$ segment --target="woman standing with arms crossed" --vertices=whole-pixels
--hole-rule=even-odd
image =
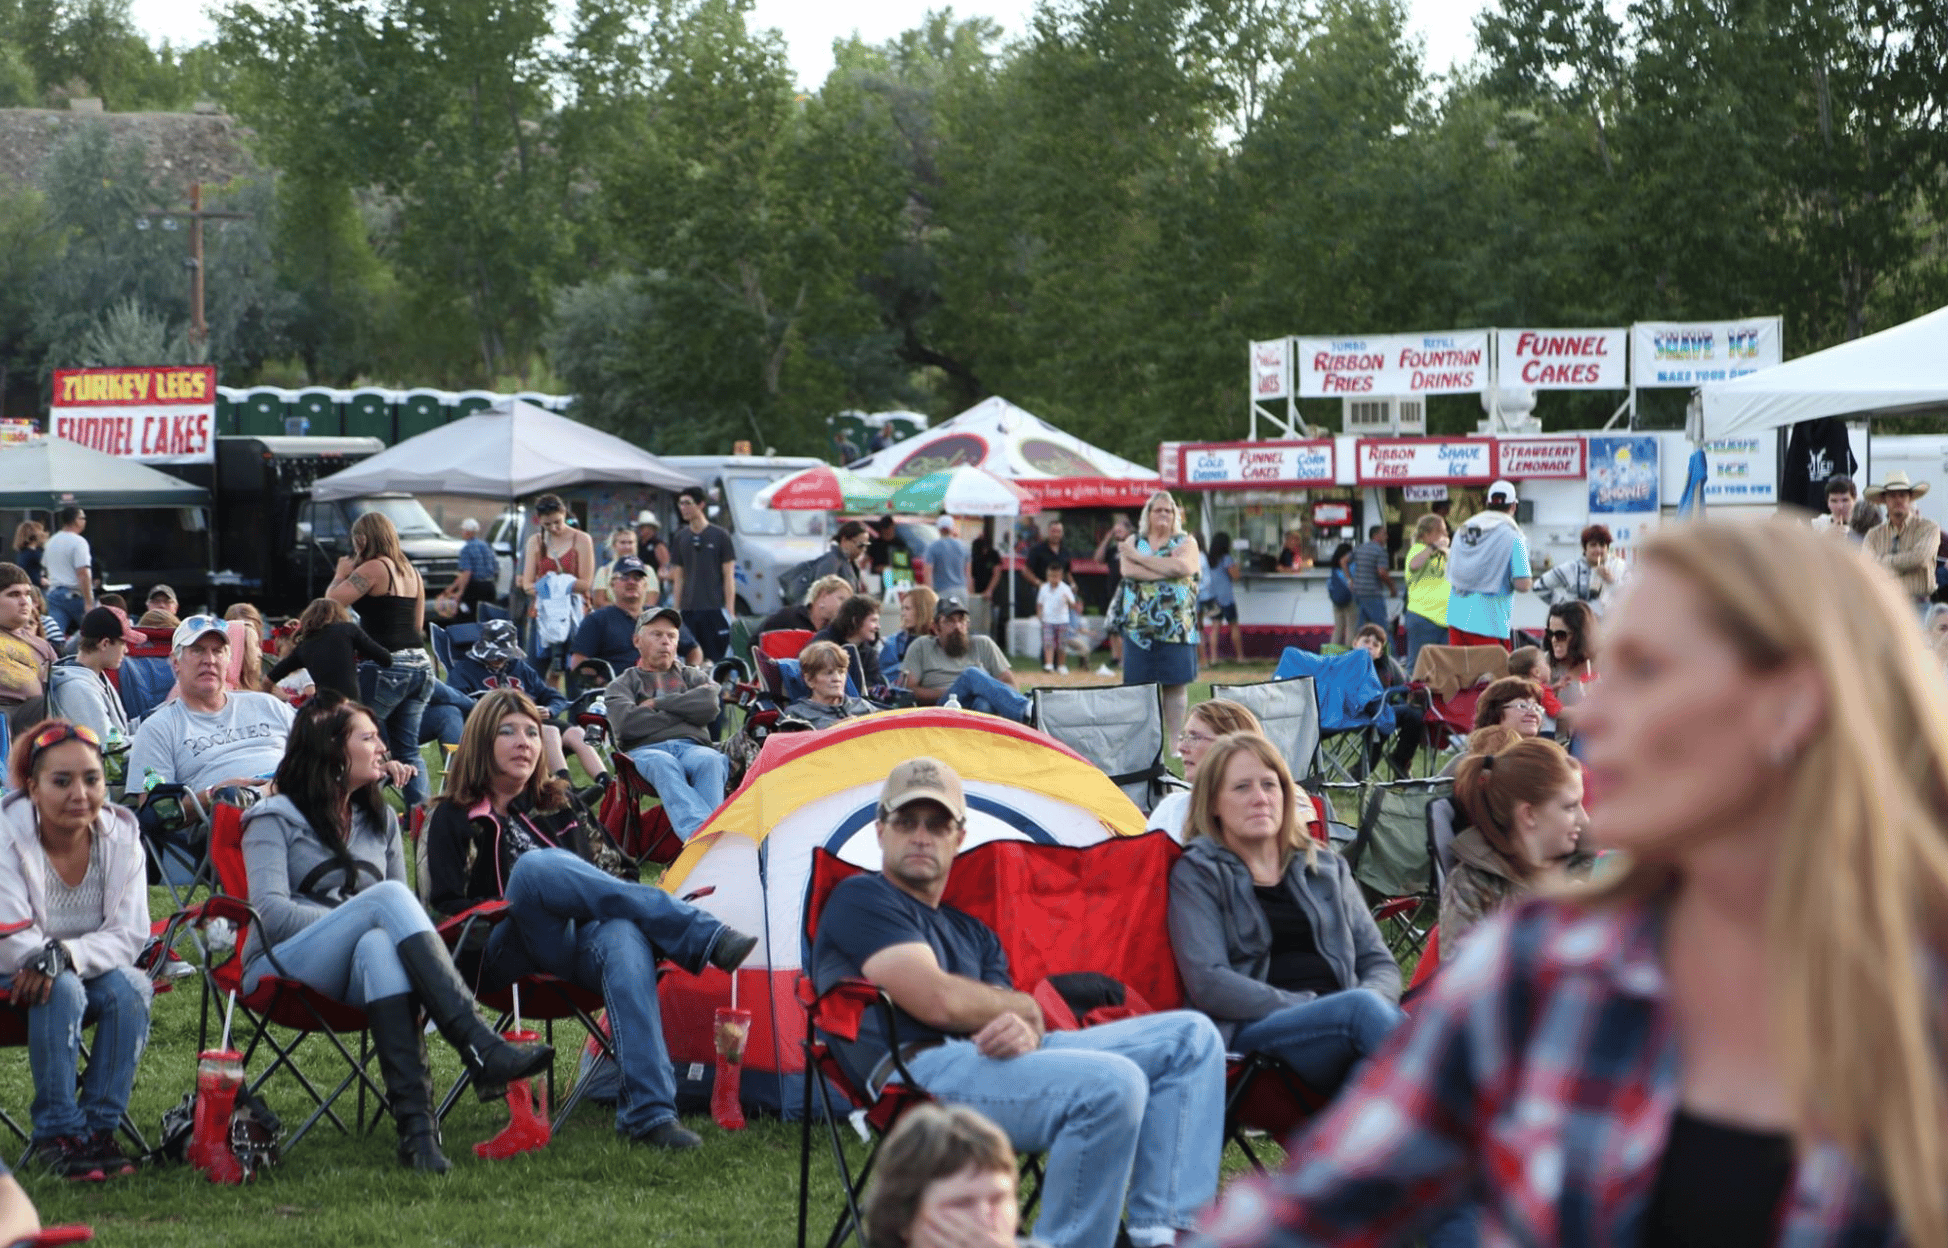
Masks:
[[[1165,739],[1173,742],[1186,721],[1189,685],[1196,680],[1198,669],[1198,583],[1199,551],[1196,539],[1181,529],[1179,508],[1167,490],[1153,493],[1142,513],[1139,532],[1123,539],[1118,547],[1123,580],[1118,592],[1119,609],[1110,613],[1119,622],[1124,639],[1123,684],[1156,683],[1162,687]]]
[[[1447,556],[1449,537],[1444,518],[1431,512],[1416,523],[1414,541],[1406,555],[1407,599],[1405,609],[1407,644],[1405,670],[1411,679],[1420,648],[1428,644],[1447,644],[1447,605],[1449,586],[1447,575]]]
[[[1401,1244],[1463,1194],[1482,1201],[1484,1241],[1584,1245],[1940,1245],[1948,1242],[1948,1074],[1944,1074],[1941,979],[1948,924],[1948,693],[1915,631],[1906,595],[1853,548],[1786,521],[1693,524],[1654,536],[1608,619],[1607,668],[1580,721],[1590,778],[1603,792],[1598,838],[1629,863],[1578,893],[1522,902],[1476,929],[1456,962],[1444,965],[1401,1035],[1296,1145],[1286,1172],[1225,1200],[1207,1230],[1217,1244]]]
[[[424,646],[424,583],[401,549],[396,529],[388,517],[375,511],[360,516],[351,527],[353,554],[341,560],[326,597],[359,612],[365,633],[392,655],[390,667],[364,661],[359,667],[359,680],[365,703],[384,734],[392,759],[414,769],[403,791],[409,809],[427,797],[419,746],[420,722],[431,693],[432,662]]]

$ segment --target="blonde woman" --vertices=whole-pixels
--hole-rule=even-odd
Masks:
[[[1197,677],[1199,628],[1197,600],[1200,562],[1197,540],[1182,529],[1180,510],[1169,492],[1158,490],[1145,505],[1138,530],[1118,544],[1122,581],[1110,613],[1124,639],[1123,684],[1159,684],[1162,690],[1166,736],[1173,740],[1184,725],[1188,704],[1188,687]]]
[[[1400,1040],[1295,1147],[1302,1164],[1223,1203],[1210,1229],[1217,1244],[1401,1243],[1464,1190],[1483,1200],[1484,1243],[1948,1244],[1948,1081],[1944,1081],[1940,982],[1948,921],[1948,693],[1915,631],[1906,594],[1851,546],[1776,520],[1688,525],[1653,536],[1606,621],[1608,666],[1579,727],[1592,780],[1603,792],[1597,836],[1629,864],[1573,895],[1521,902],[1475,931],[1458,961],[1443,967]]]
[[[326,597],[357,611],[361,628],[392,655],[389,667],[362,662],[358,671],[363,703],[383,730],[392,759],[415,769],[403,792],[409,808],[426,798],[424,767],[419,752],[420,721],[430,697],[433,678],[431,658],[424,645],[425,586],[421,577],[404,555],[394,523],[382,513],[373,510],[358,517],[351,527],[353,554],[340,560]]]
[[[1253,713],[1242,704],[1228,699],[1214,698],[1198,704],[1189,713],[1184,727],[1175,740],[1175,747],[1183,762],[1183,779],[1194,784],[1200,762],[1213,743],[1226,735],[1245,732],[1262,735],[1262,725]],[[1160,801],[1152,811],[1145,830],[1165,830],[1181,844],[1185,839],[1191,802],[1191,790],[1174,789]]]

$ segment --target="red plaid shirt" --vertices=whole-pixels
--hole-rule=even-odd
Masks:
[[[1480,1202],[1483,1245],[1638,1246],[1679,1093],[1679,1057],[1657,946],[1663,911],[1656,903],[1592,910],[1557,902],[1528,901],[1479,928],[1454,964],[1444,966],[1413,1016],[1299,1140],[1281,1174],[1236,1183],[1203,1227],[1205,1248],[1259,1245],[1351,1247],[1403,1243],[1464,1200]],[[1901,1244],[1887,1202],[1837,1147],[1822,1146],[1799,1158],[1776,1242],[1784,1248]]]

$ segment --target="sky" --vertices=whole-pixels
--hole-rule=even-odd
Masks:
[[[831,44],[856,32],[870,42],[882,42],[916,24],[929,8],[946,7],[942,0],[771,0],[755,0],[755,24],[783,30],[801,87],[817,88],[832,66]],[[1472,21],[1487,0],[1406,0],[1413,30],[1425,40],[1428,69],[1443,74],[1455,61],[1465,61],[1474,50]],[[168,39],[175,44],[196,43],[212,32],[201,0],[133,0],[135,21],[153,40]],[[960,0],[951,7],[961,16],[982,15],[995,19],[1009,36],[1021,33],[1035,0]]]

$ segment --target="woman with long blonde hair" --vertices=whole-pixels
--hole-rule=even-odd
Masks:
[[[1189,685],[1197,679],[1199,630],[1198,606],[1200,553],[1196,539],[1182,529],[1182,513],[1169,491],[1157,490],[1145,504],[1138,531],[1123,539],[1118,546],[1122,578],[1108,616],[1124,638],[1123,684],[1157,683],[1161,689],[1166,740],[1174,740],[1186,721]]]
[[[1401,1039],[1295,1147],[1297,1165],[1215,1216],[1218,1243],[1399,1243],[1464,1191],[1483,1197],[1486,1241],[1586,1244],[1948,1244],[1948,1095],[1943,1068],[1942,958],[1948,930],[1948,694],[1912,623],[1912,607],[1892,580],[1854,548],[1788,522],[1694,524],[1661,532],[1643,546],[1632,583],[1607,616],[1606,668],[1580,723],[1588,770],[1604,796],[1595,837],[1628,857],[1626,867],[1577,894],[1523,901],[1477,930],[1460,959],[1443,968]]]

